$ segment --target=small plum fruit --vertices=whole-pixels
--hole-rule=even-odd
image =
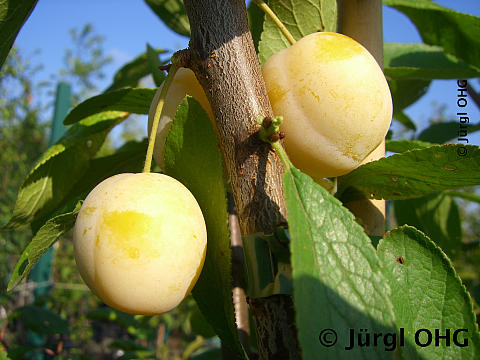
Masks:
[[[266,61],[262,68],[268,94],[274,114],[283,116],[281,131],[285,132],[285,150],[294,165],[315,179],[344,175],[357,167],[383,140],[391,123],[392,113],[392,101],[390,91],[384,74],[372,55],[359,43],[344,35],[326,32],[318,32],[306,36],[290,47],[275,54]]]
[[[128,313],[149,315],[160,314],[168,311],[177,306],[189,293],[195,284],[201,272],[205,258],[207,237],[205,222],[200,208],[196,200],[187,188],[178,181],[166,175],[155,173],[125,173],[110,177],[95,187],[89,194],[82,205],[75,224],[73,237],[75,259],[81,276],[92,291],[109,306]]]
[[[210,105],[203,89],[196,78],[193,71],[187,68],[179,68],[176,73],[166,95],[164,106],[160,118],[155,142],[153,155],[155,162],[159,165],[162,170],[165,170],[165,163],[164,159],[165,149],[165,142],[170,128],[175,116],[178,105],[182,102],[186,95],[190,95],[198,101],[209,115],[210,119],[214,118]],[[149,135],[152,126],[155,113],[163,86],[163,83],[158,89],[150,106],[148,118],[148,129]]]

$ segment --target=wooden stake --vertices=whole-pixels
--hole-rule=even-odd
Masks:
[[[374,57],[383,70],[383,35],[382,4],[382,0],[341,0],[339,3],[339,26],[340,32],[354,39],[363,45]],[[350,209],[361,223],[368,235],[381,236],[385,233],[385,201],[381,200],[359,200],[345,204],[346,207]],[[377,149],[364,160],[364,163],[379,159],[385,156],[385,141]]]

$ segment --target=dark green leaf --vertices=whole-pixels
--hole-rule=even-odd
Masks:
[[[463,79],[475,77],[480,77],[480,69],[473,67],[451,55],[445,54],[442,48],[438,46],[432,46],[420,43],[385,43],[384,48],[384,71],[386,76],[397,79],[424,79],[428,80],[437,79]]]
[[[464,145],[449,144],[447,145],[435,145],[428,148],[408,151],[362,165],[343,177],[338,188],[338,195],[345,201],[350,201],[361,198],[369,198],[393,200],[414,198],[419,197],[435,192],[456,188],[480,184],[480,147],[473,145]]]
[[[480,38],[478,35],[480,32],[480,18],[467,14],[460,13],[443,7],[430,0],[384,0],[385,4],[393,7],[407,15],[417,28],[425,44],[440,46],[448,53],[480,70]]]
[[[195,307],[190,315],[190,323],[192,331],[196,334],[201,336],[205,338],[210,338],[215,336],[216,334],[215,332],[197,306]]]
[[[33,345],[24,345],[18,346],[18,345],[13,348],[8,349],[8,356],[7,360],[13,359],[12,360],[24,359],[26,358],[26,354],[31,352],[32,350],[36,350],[36,347]],[[2,358],[0,357],[3,360]]]
[[[26,0],[22,1],[14,0],[0,0],[0,68],[1,68],[11,48],[18,33],[36,5],[37,0]]]
[[[298,336],[304,359],[375,359],[386,359],[394,355],[385,353],[384,348],[372,347],[357,347],[349,351],[344,349],[349,343],[349,329],[369,328],[369,332],[393,332],[393,312],[389,297],[390,290],[380,271],[380,264],[370,240],[353,216],[342,204],[308,176],[296,169],[292,169],[283,175],[283,180],[291,241],[290,240],[294,285],[294,298]],[[319,342],[319,335],[323,329],[334,329],[339,337],[336,346],[326,347]]]
[[[278,227],[273,234],[254,233],[242,237],[245,262],[246,294],[253,298],[260,298],[278,294],[292,295],[292,278],[290,262],[289,241],[289,237],[284,229]],[[269,262],[264,260],[269,258]]]
[[[460,124],[459,122],[442,122],[440,123],[435,123],[431,125],[420,133],[417,140],[425,141],[433,143],[442,144],[454,139],[464,136],[459,136]],[[480,129],[480,125],[474,125],[472,126],[468,126],[467,130],[467,134],[469,134]]]
[[[181,35],[190,36],[190,27],[188,17],[187,17],[183,1],[179,0],[144,0],[147,4],[158,17],[172,30],[176,32]]]
[[[386,151],[388,151],[398,153],[402,153],[406,151],[418,149],[423,149],[431,146],[435,144],[416,140],[386,140]]]
[[[106,91],[118,90],[123,87],[137,87],[139,83],[140,79],[148,75],[151,71],[147,58],[147,54],[143,53],[132,61],[121,68],[117,72],[114,76],[114,81]],[[166,52],[166,50],[160,49],[156,49],[155,52],[158,55]]]
[[[255,48],[257,54],[259,52],[258,47],[263,29],[264,20],[265,14],[252,0],[248,7],[247,12],[250,30]]]
[[[80,209],[80,204],[78,204],[74,211],[54,217],[46,222],[35,235],[21,255],[11,276],[8,286],[8,291],[14,287],[25,277],[29,274],[32,268],[46,251],[64,234],[73,227],[77,214]]]
[[[450,261],[436,245],[426,236],[414,228],[405,226],[388,233],[380,243],[377,250],[382,266],[382,270],[392,290],[391,299],[394,305],[397,328],[404,328],[406,343],[413,345],[400,348],[404,359],[478,359],[480,355],[480,339],[472,307],[472,301],[454,270]],[[415,332],[421,329],[429,329],[435,339],[435,328],[444,336],[448,330],[452,339],[457,329],[467,329],[468,333],[464,332],[458,333],[458,340],[461,344],[468,337],[468,346],[460,347],[451,342],[451,346],[445,346],[445,340],[440,339],[440,346],[429,346],[423,347],[415,346]],[[426,333],[419,333],[421,343],[426,343]]]
[[[71,210],[78,201],[84,199],[92,189],[102,181],[114,175],[122,173],[137,173],[142,171],[149,140],[145,139],[141,142],[133,141],[128,142],[118,149],[112,154],[106,156],[96,157],[90,161],[90,165],[84,174],[77,181],[71,190],[57,207],[59,210],[55,212],[60,214]],[[38,219],[38,221],[33,222],[31,226],[34,232],[39,229],[44,223],[46,219]]]
[[[165,75],[164,71],[160,70],[159,68],[162,64],[158,56],[158,53],[151,47],[147,43],[147,60],[150,72],[152,73],[153,79],[157,87],[160,86],[165,79]]]
[[[63,137],[46,151],[27,176],[20,188],[17,198],[12,217],[4,228],[11,228],[20,226],[33,221],[47,217],[63,202],[76,183],[85,173],[91,161],[101,146],[109,130],[116,124],[124,119],[127,114],[123,112],[105,112],[85,119],[71,127]]]
[[[394,201],[394,210],[396,221],[398,225],[410,225],[425,233],[440,246],[442,250],[452,257],[460,250],[462,241],[462,234],[461,223],[458,206],[455,201],[444,193],[434,193],[423,197],[414,199],[398,200]]]
[[[75,123],[85,118],[102,112],[111,111],[122,111],[140,114],[148,114],[149,108],[154,96],[156,89],[138,88],[123,88],[121,89],[112,91],[95,96],[84,101],[74,108],[67,116],[64,121],[66,125]]]
[[[114,175],[124,173],[137,173],[142,171],[149,140],[145,139],[141,142],[131,141],[125,144],[110,155],[95,158],[91,160],[90,165],[82,177],[80,177],[66,197],[63,203],[69,203],[84,199],[91,190],[102,181]]]
[[[68,334],[69,330],[67,321],[55,313],[45,308],[31,305],[28,305],[15,309],[13,317],[20,319],[27,328],[39,334]]]
[[[401,110],[396,112],[393,115],[394,119],[396,120],[406,127],[407,129],[416,130],[416,126],[414,122],[402,111]],[[395,96],[398,96],[396,93]]]
[[[191,97],[187,97],[179,107],[174,121],[167,137],[165,155],[166,173],[181,181],[193,194],[201,207],[207,225],[208,241],[205,264],[199,279],[192,293],[201,311],[224,343],[232,350],[243,356],[243,352],[237,336],[232,299],[231,276],[231,257],[226,194],[221,155],[218,148],[215,132],[208,116],[199,103]]]
[[[269,0],[268,3],[271,8],[290,32],[294,38],[298,40],[307,35],[319,31],[331,31],[335,32],[337,28],[337,0]],[[258,47],[259,51],[259,58],[261,65],[272,55],[285,48],[290,45],[278,28],[268,16],[265,16],[264,24],[260,42]]]
[[[462,198],[462,199],[474,202],[480,203],[480,196],[472,193],[463,192],[455,191],[448,191],[444,193],[449,196],[454,197]]]
[[[394,111],[394,116],[410,105],[417,101],[419,99],[427,92],[430,82],[429,80],[401,80],[389,79],[388,82],[391,92],[393,101]]]

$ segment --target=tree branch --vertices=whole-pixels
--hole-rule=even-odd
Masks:
[[[191,67],[208,96],[216,121],[220,146],[225,162],[226,170],[231,182],[242,234],[251,234],[257,232],[271,232],[281,223],[285,223],[285,209],[281,179],[283,169],[280,161],[268,144],[263,143],[256,134],[258,127],[256,120],[259,116],[273,116],[248,26],[245,4],[243,0],[184,0],[191,26],[190,50],[191,54]]]
[[[277,226],[286,223],[285,206],[283,194],[282,179],[283,167],[279,159],[269,145],[260,140],[257,133],[259,126],[256,119],[260,116],[273,117],[260,67],[248,25],[245,0],[184,0],[191,27],[191,37],[189,45],[190,57],[190,66],[206,93],[214,114],[220,147],[224,160],[227,176],[230,180],[242,235],[252,234],[257,232],[272,233]],[[292,298],[285,295],[277,295],[271,299],[265,298],[258,301],[250,301],[250,307],[255,321],[260,359],[284,359],[286,354],[297,354],[290,359],[298,358],[298,352]],[[270,346],[282,343],[282,338],[287,332],[292,340],[282,346]],[[273,313],[264,309],[275,309],[280,310]]]
[[[480,94],[477,92],[475,90],[467,81],[467,91],[470,96],[480,110]]]

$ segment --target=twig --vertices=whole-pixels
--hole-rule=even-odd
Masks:
[[[479,109],[480,109],[480,94],[473,89],[473,87],[467,82],[466,88],[468,93]]]
[[[288,30],[285,26],[272,10],[264,1],[260,0],[253,0],[258,7],[272,20],[291,45],[293,45],[296,41]]]

